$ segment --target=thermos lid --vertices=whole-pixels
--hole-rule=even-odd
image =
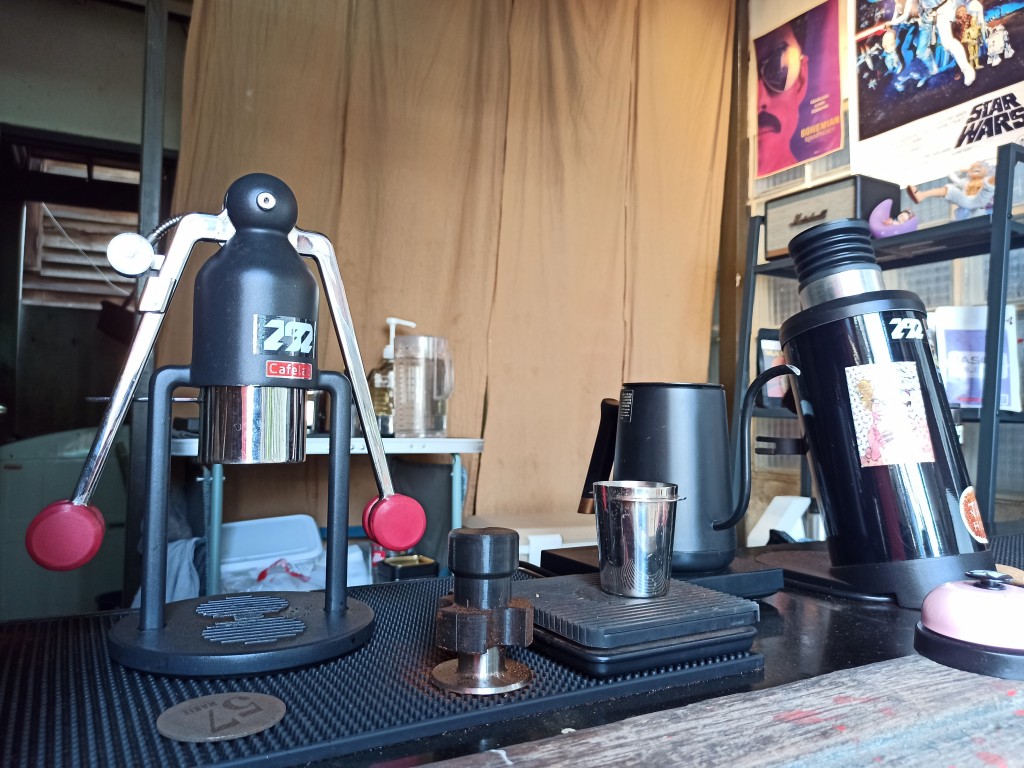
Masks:
[[[784,321],[780,328],[780,344],[784,349],[791,339],[803,333],[827,324],[853,317],[881,312],[900,311],[910,311],[925,315],[926,307],[916,293],[899,290],[885,290],[862,296],[853,296],[804,309]]]
[[[860,219],[845,218],[824,223],[801,232],[790,241],[788,249],[793,260],[800,291],[812,282],[830,274],[851,269],[878,269],[867,222]]]

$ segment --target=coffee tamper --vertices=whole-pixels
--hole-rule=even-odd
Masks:
[[[505,658],[505,647],[516,645],[528,646],[533,641],[533,608],[528,600],[511,597],[511,578],[519,564],[519,534],[513,530],[495,527],[477,529],[460,528],[450,532],[448,540],[448,562],[454,577],[454,591],[439,600],[435,623],[436,644],[441,648],[458,653],[458,657],[440,664],[432,670],[433,682],[444,690],[464,694],[498,694],[513,691],[525,686],[532,680],[532,672],[526,664]]]

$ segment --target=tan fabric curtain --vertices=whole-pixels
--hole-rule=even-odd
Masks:
[[[216,212],[231,180],[256,169],[280,176],[297,192],[301,227],[327,233],[336,247],[366,367],[373,367],[386,340],[385,315],[415,319],[419,332],[449,337],[455,354],[456,390],[450,404],[450,435],[485,438],[483,457],[471,462],[471,510],[506,525],[572,525],[603,397],[615,397],[622,380],[706,380],[723,179],[733,4],[661,0],[198,0],[187,50],[181,157],[174,209]],[[326,484],[324,461],[309,461],[305,467],[238,468],[225,490],[228,518],[305,511],[321,516]],[[187,362],[190,355],[191,283],[202,256],[190,266],[158,347],[158,364]],[[321,368],[342,367],[325,302],[320,313]],[[371,489],[364,463],[353,491],[353,509]]]

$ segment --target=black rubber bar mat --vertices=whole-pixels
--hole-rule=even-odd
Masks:
[[[451,579],[400,582],[350,589],[349,595],[370,605],[378,616],[374,636],[365,647],[340,659],[299,670],[231,680],[160,677],[123,668],[108,658],[105,632],[122,613],[0,624],[0,739],[4,766],[49,766],[293,765],[540,712],[758,670],[764,666],[760,654],[736,653],[601,680],[581,674],[528,649],[511,649],[509,656],[530,666],[535,680],[524,689],[497,697],[461,696],[442,692],[429,681],[432,667],[453,656],[433,647],[433,623],[437,599],[451,589]],[[279,697],[288,708],[283,720],[264,732],[234,740],[193,744],[172,741],[157,733],[156,720],[165,709],[198,696],[245,690]]]
[[[595,573],[555,577],[516,582],[513,586],[513,595],[527,599],[534,605],[534,623],[577,644],[593,648],[611,649],[629,645],[682,637],[755,624],[760,616],[757,603],[692,584],[671,580],[668,595],[654,599],[627,598],[608,594],[600,589],[599,575]]]
[[[1024,569],[1024,533],[1004,536],[995,536],[991,539],[990,546],[996,563],[1017,568]]]

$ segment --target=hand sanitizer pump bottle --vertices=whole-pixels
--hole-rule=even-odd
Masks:
[[[385,321],[389,327],[389,342],[384,348],[380,364],[370,372],[367,378],[371,396],[371,400],[380,432],[383,437],[394,437],[394,398],[395,384],[394,361],[394,348],[396,329],[398,325],[414,329],[417,323],[389,316]]]

